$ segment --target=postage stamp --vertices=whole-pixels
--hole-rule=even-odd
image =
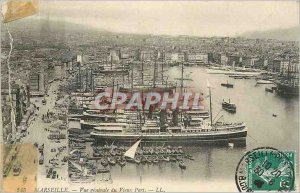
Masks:
[[[0,5],[0,130],[0,192],[62,192],[101,193],[118,192],[122,193],[141,192],[163,193],[168,192],[191,192],[284,191],[299,192],[299,96],[300,92],[299,13],[300,0],[251,0],[238,1],[219,0],[215,1],[201,0],[31,0],[1,0]]]
[[[239,163],[236,169],[236,173],[235,178],[237,187],[240,192],[271,191],[291,191],[295,188],[294,184],[295,180],[295,152],[291,151],[280,151],[274,148],[268,147],[260,147],[247,152],[242,158]]]

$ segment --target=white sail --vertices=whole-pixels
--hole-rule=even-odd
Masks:
[[[140,139],[139,141],[138,141],[125,152],[124,156],[134,159],[137,148],[139,145],[141,141]]]

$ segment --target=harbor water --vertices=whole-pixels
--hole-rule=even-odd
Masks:
[[[164,162],[156,164],[147,164],[143,165],[129,164],[122,168],[118,166],[112,167],[109,176],[109,181],[107,174],[103,174],[103,179],[99,179],[106,183],[113,183],[114,185],[135,184],[140,187],[147,186],[161,187],[167,191],[176,191],[176,187],[180,187],[180,184],[191,185],[192,189],[187,189],[187,191],[194,191],[201,190],[201,185],[206,186],[213,186],[213,182],[218,181],[225,181],[224,190],[235,190],[236,187],[234,179],[236,168],[239,161],[245,152],[257,147],[268,146],[282,150],[291,150],[296,151],[297,156],[299,151],[298,147],[299,143],[298,139],[299,133],[298,127],[299,107],[299,101],[298,97],[283,97],[276,94],[265,91],[266,85],[257,85],[255,79],[234,79],[222,74],[207,74],[205,68],[191,67],[186,67],[185,74],[194,81],[184,83],[185,85],[193,88],[197,92],[202,92],[206,96],[208,95],[207,84],[208,79],[212,88],[212,99],[213,119],[228,122],[246,122],[248,129],[247,144],[244,148],[232,147],[220,147],[204,146],[184,147],[184,151],[195,158],[195,161],[189,160],[185,161],[187,168],[186,170],[182,170],[178,167],[178,163],[168,163]],[[223,99],[229,101],[237,105],[237,112],[233,114],[223,111],[221,103]],[[180,67],[170,67],[167,72],[171,80],[181,76],[181,71]],[[231,88],[222,87],[220,83],[227,83],[227,81],[235,86]],[[214,191],[214,187],[209,187],[209,191]],[[205,104],[210,98],[206,97]]]

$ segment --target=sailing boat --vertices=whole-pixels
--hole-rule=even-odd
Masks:
[[[126,157],[130,157],[128,158],[134,159],[135,158],[135,154],[138,147],[141,141],[141,139],[139,140],[126,151],[124,155]]]
[[[72,161],[70,161],[70,162],[74,168],[75,168],[80,171],[82,176],[87,177],[93,177],[93,175],[91,174],[89,174],[89,170],[85,167],[83,167],[76,163]]]

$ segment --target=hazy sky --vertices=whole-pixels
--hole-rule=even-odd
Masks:
[[[142,2],[134,1],[114,1],[110,2],[106,1],[50,1],[41,3],[41,11],[39,15],[41,18],[48,14],[50,19],[69,21],[74,23],[83,24],[97,28],[117,32],[121,32],[150,34],[186,35],[209,36],[234,36],[248,31],[267,30],[277,28],[284,28],[297,26],[299,22],[299,11],[298,2],[294,1],[259,1],[248,1],[244,2],[232,1],[193,1],[185,2],[177,1],[173,2],[153,1],[146,1]]]

